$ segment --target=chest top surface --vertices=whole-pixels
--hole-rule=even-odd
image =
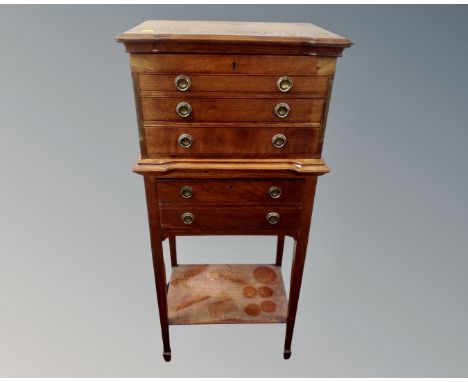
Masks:
[[[343,49],[350,46],[352,42],[346,38],[309,23],[286,23],[250,22],[198,21],[153,20],[148,20],[116,37],[117,41],[124,43],[129,52],[155,53],[167,51],[179,51],[207,52],[218,51],[228,53],[234,48],[236,54],[240,45],[244,46],[244,53],[279,53],[274,47],[280,47],[284,49],[285,45],[293,48],[289,53],[304,54],[324,54],[339,55]],[[319,51],[310,50],[313,48],[323,48]]]
[[[299,43],[308,43],[318,45],[349,46],[352,42],[346,38],[309,23],[289,23],[243,22],[197,21],[152,20],[148,20],[116,37],[120,41],[143,41],[162,40],[201,40],[218,42],[238,40],[245,42],[267,42],[276,43],[280,42]]]

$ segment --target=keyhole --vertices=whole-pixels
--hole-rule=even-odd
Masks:
[[[237,66],[236,62],[233,62],[232,65],[232,70],[235,71],[236,71],[236,66]]]

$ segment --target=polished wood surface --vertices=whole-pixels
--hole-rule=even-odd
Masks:
[[[187,76],[191,79],[191,86],[184,94],[203,92],[228,92],[239,93],[245,96],[246,93],[268,93],[281,94],[287,96],[291,94],[304,93],[309,93],[318,98],[324,98],[327,90],[329,78],[327,75],[297,75],[291,76],[293,83],[291,90],[286,93],[281,93],[277,86],[277,82],[281,76],[277,75],[263,75],[253,74],[249,75],[241,74],[230,75],[216,74],[192,74]],[[155,92],[173,92],[179,95],[182,93],[175,87],[176,74],[137,73],[139,87],[142,96],[152,95]],[[202,93],[197,96],[203,96]]]
[[[194,55],[146,54],[132,54],[131,59],[139,125],[141,153],[144,158],[155,158],[166,155],[197,156],[220,155],[224,156],[257,155],[319,158],[322,148],[325,112],[336,62],[336,58],[299,56],[295,57],[279,56]],[[283,128],[298,127],[316,127],[320,130],[298,130],[291,132],[286,146],[280,150],[275,149],[267,138],[273,125]],[[176,144],[180,125],[189,127],[185,133],[197,135],[196,143],[188,150]],[[187,76],[192,81],[187,91],[176,90],[175,79],[181,75]],[[291,91],[281,92],[278,88],[277,81],[286,75],[292,80]],[[177,113],[177,106],[185,102],[191,106],[191,114],[184,118]],[[281,118],[275,112],[276,106],[286,103],[290,109],[287,117]],[[248,124],[264,130],[239,130],[240,126]],[[218,131],[203,131],[204,127],[219,127],[223,129]],[[145,129],[148,127],[163,127],[164,129]]]
[[[179,53],[184,52],[211,53],[215,52],[253,54],[308,54],[330,56],[340,56],[344,48],[348,47],[352,44],[350,40],[312,24],[304,23],[274,23],[240,22],[186,21],[149,20],[130,30],[116,37],[117,41],[124,43],[128,52],[160,53],[167,52]]]
[[[152,176],[144,177],[149,228],[153,267],[155,279],[155,284],[157,296],[157,300],[161,329],[163,344],[163,355],[165,360],[168,361],[171,359],[171,352],[169,336],[169,321],[167,315],[168,306],[167,301],[167,291],[166,274],[162,243],[162,233],[159,228],[160,224],[159,209],[153,207],[158,204],[156,184],[156,178]]]
[[[284,234],[277,236],[277,245],[276,258],[275,265],[281,267],[282,265],[283,255],[285,239],[285,235]]]
[[[279,118],[274,113],[275,106],[286,101],[282,97],[274,98],[224,98],[218,97],[202,98],[186,97],[180,96],[171,98],[155,97],[142,97],[141,100],[143,120],[154,121],[185,122],[189,121],[198,122],[217,122],[221,120],[228,122],[244,121],[245,122],[283,122],[286,120],[292,122],[312,123],[321,121],[324,104],[323,99],[314,99],[302,98],[288,99],[286,102],[291,108],[290,114],[284,118]],[[176,106],[182,102],[188,102],[192,108],[192,114],[188,117],[184,118],[179,116],[176,111]]]
[[[171,260],[171,266],[173,267],[178,266],[177,256],[176,241],[176,237],[174,236],[170,236],[169,239],[170,256]]]
[[[161,217],[161,226],[164,228],[181,228],[190,229],[193,227],[198,228],[225,227],[261,228],[268,230],[277,231],[282,228],[297,229],[299,224],[301,214],[301,210],[300,206],[294,207],[276,206],[278,205],[266,206],[232,207],[227,205],[223,206],[178,206],[170,206],[163,204],[159,206]],[[184,213],[191,213],[195,216],[192,224],[185,224],[181,218]],[[270,224],[267,220],[268,213],[277,213],[280,218],[276,224]]]
[[[249,74],[296,75],[329,75],[335,73],[336,62],[336,58],[312,56],[307,56],[243,55],[209,54],[211,55],[195,54],[131,54],[130,57],[131,68],[132,72],[147,73],[176,74]]]
[[[294,245],[293,261],[292,265],[288,304],[288,310],[285,342],[283,355],[285,359],[289,359],[291,355],[291,346],[299,298],[301,287],[309,237],[309,232],[311,223],[311,219],[317,181],[317,177],[308,177],[306,180],[306,188],[305,193],[306,197],[302,207],[302,214],[299,222],[300,226]]]
[[[158,180],[158,187],[159,203],[166,203],[188,204],[211,203],[238,203],[244,205],[252,203],[256,204],[261,203],[279,205],[283,205],[289,203],[301,203],[304,196],[304,180],[286,180],[282,179],[260,180],[245,180],[241,179],[217,180],[183,179],[185,180]],[[279,188],[280,195],[276,197],[272,197],[268,192],[272,187]],[[191,196],[187,197],[182,195],[182,189],[189,186],[191,191]]]
[[[178,178],[191,177],[195,176],[201,178],[230,178],[247,177],[256,178],[275,177],[279,175],[283,177],[296,177],[299,175],[322,175],[330,172],[330,169],[323,159],[296,158],[266,159],[259,158],[253,159],[245,158],[235,159],[229,158],[221,159],[209,158],[205,159],[201,158],[192,158],[188,159],[178,158],[163,157],[155,159],[142,159],[136,163],[133,169],[134,172],[142,175],[156,175],[167,178]]]
[[[144,132],[146,139],[146,151],[149,158],[156,158],[167,155],[177,155],[178,157],[195,155],[199,157],[216,155],[221,156],[246,155],[271,157],[289,155],[295,157],[299,156],[308,157],[318,156],[318,147],[321,130],[313,128],[255,128],[247,129],[225,128],[180,128],[176,125],[171,127],[145,128]],[[189,134],[193,140],[192,146],[186,148],[179,145],[178,138],[184,134]],[[280,148],[273,146],[272,138],[279,134],[284,135],[287,140],[284,146]]]
[[[309,24],[214,22],[148,21],[116,37],[129,52],[137,117],[141,156],[132,171],[144,176],[155,279],[165,360],[171,360],[169,325],[224,323],[286,323],[284,358],[289,359],[306,255],[317,177],[331,171],[321,156],[337,58],[352,43],[348,39]],[[267,264],[249,265],[183,265],[177,261],[176,235],[274,235],[277,239],[276,252]],[[281,269],[286,235],[294,239],[294,253],[288,299],[284,290]],[[168,290],[161,241],[168,239],[172,270]],[[184,118],[176,110],[185,102],[191,113]],[[290,111],[285,118],[280,118],[277,109],[282,104]],[[280,86],[280,78],[286,78],[286,88]]]
[[[140,41],[164,40],[173,41],[195,41],[224,42],[231,41],[246,44],[250,42],[259,42],[277,44],[281,42],[302,44],[306,43],[319,45],[350,46],[351,40],[309,23],[234,22],[222,21],[193,21],[159,20],[148,20],[116,37],[120,43],[133,40]]]

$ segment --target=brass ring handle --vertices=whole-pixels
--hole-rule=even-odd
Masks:
[[[270,197],[274,199],[278,199],[281,196],[282,192],[281,188],[277,186],[272,186],[268,189],[268,193]]]
[[[184,224],[192,224],[195,218],[195,217],[192,213],[188,212],[181,214],[181,218]]]
[[[176,107],[176,111],[179,116],[183,118],[186,118],[190,116],[192,112],[192,108],[190,104],[186,102],[180,102]]]
[[[191,81],[190,77],[182,74],[176,77],[174,82],[177,90],[181,91],[183,92],[188,91],[191,86]]]
[[[182,197],[187,199],[192,197],[193,195],[193,191],[192,187],[188,186],[184,186],[180,189],[180,193]]]
[[[290,111],[290,106],[286,103],[281,103],[277,104],[274,110],[275,115],[279,118],[285,118],[289,115]]]
[[[191,147],[193,143],[193,139],[191,135],[187,134],[183,134],[178,137],[178,144],[183,148],[187,148]]]
[[[277,88],[282,92],[288,92],[292,89],[293,85],[293,80],[288,76],[283,76],[279,78],[277,82]]]
[[[274,212],[271,212],[267,214],[266,219],[270,224],[277,224],[279,221],[280,217],[278,213]]]
[[[275,148],[280,148],[284,147],[287,141],[287,138],[282,134],[278,134],[272,137],[272,143]]]

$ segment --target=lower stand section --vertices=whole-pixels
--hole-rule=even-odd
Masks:
[[[168,318],[168,325],[245,323],[287,323],[288,305],[280,266],[263,264],[197,264],[195,265],[179,265],[173,268],[167,294]],[[162,352],[165,362],[171,361],[171,350]],[[285,349],[283,355],[286,360],[291,357],[291,349]]]
[[[179,265],[173,268],[167,294],[168,312],[168,321],[170,325],[240,323],[287,323],[287,314],[288,305],[280,266],[261,264],[252,265],[248,264],[198,264],[196,265]],[[163,357],[166,362],[171,361],[171,351],[163,351]],[[284,360],[291,359],[291,349],[285,349],[283,354]]]
[[[224,158],[220,159],[178,158],[141,159],[133,170],[144,177],[155,282],[165,361],[170,361],[171,355],[169,325],[231,323],[286,323],[286,333],[284,347],[284,358],[289,359],[305,260],[317,178],[330,170],[322,159],[278,159]],[[176,239],[178,235],[196,236],[207,235],[270,235],[278,237],[275,264],[244,265],[179,265],[177,259]],[[193,179],[206,181],[206,187],[200,195],[205,195],[205,199],[178,199],[163,192],[162,183],[183,180],[189,185]],[[284,189],[284,203],[278,203],[270,199],[265,188],[265,199],[259,198],[257,194],[250,195],[250,191],[263,187],[266,179],[274,181],[295,182],[296,188]],[[285,293],[281,270],[285,235],[295,239],[295,250],[288,298]],[[266,224],[262,211],[261,222],[256,220],[259,209],[266,206],[282,216],[278,224],[271,226]],[[162,241],[168,238],[171,255],[172,279],[167,284]],[[186,227],[179,218],[183,213],[196,210],[198,217],[193,225]],[[237,220],[233,221],[230,215],[223,212],[220,206],[233,209]],[[223,181],[222,193],[215,191]],[[295,198],[298,194],[303,194],[303,198]]]

